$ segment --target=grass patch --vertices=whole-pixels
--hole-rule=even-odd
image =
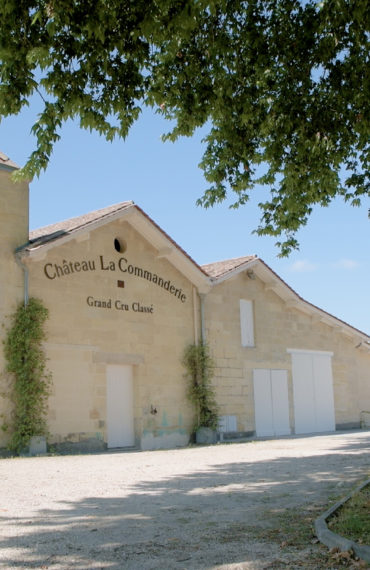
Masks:
[[[350,570],[369,568],[367,563],[356,558],[353,553],[339,552],[335,549],[330,550],[319,542],[314,532],[314,520],[322,513],[323,505],[317,504],[301,508],[290,508],[280,511],[265,512],[263,516],[265,521],[269,514],[269,528],[260,529],[254,534],[264,541],[279,544],[280,552],[278,559],[269,564],[265,568],[277,570],[284,569],[294,570],[303,568],[307,570],[338,570],[345,567]]]
[[[233,546],[240,545],[241,553],[244,547],[253,542],[259,543],[261,548],[265,542],[268,552],[272,546],[269,558],[263,566],[264,570],[336,570],[343,568],[353,570],[369,568],[367,563],[356,558],[353,552],[341,552],[337,549],[330,550],[317,539],[314,530],[314,521],[323,511],[326,507],[321,503],[299,507],[280,509],[269,509],[250,517],[246,514],[246,520],[225,525],[214,522],[209,522],[203,525],[199,537],[200,543],[206,543],[211,550],[214,543]]]
[[[344,504],[328,521],[328,527],[334,532],[345,537],[362,544],[370,545],[370,485],[367,485]]]
[[[314,520],[320,511],[320,506],[316,505],[308,508],[287,508],[283,510],[277,510],[265,511],[262,515],[264,519],[269,521],[269,526],[260,531],[260,537],[268,541],[277,543],[286,547],[291,547],[299,549],[304,548],[311,543],[315,537],[313,526]]]

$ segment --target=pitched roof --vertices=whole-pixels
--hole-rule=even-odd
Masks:
[[[94,211],[84,215],[72,218],[50,225],[31,231],[29,237],[29,244],[27,244],[26,249],[31,250],[44,244],[77,231],[88,227],[92,223],[101,220],[126,209],[134,204],[132,201],[127,201]]]
[[[239,272],[244,265],[253,261],[253,266],[252,275],[256,272],[260,279],[268,284],[269,288],[273,290],[286,302],[289,300],[296,301],[301,307],[304,306],[324,317],[328,317],[330,322],[336,321],[336,322],[350,328],[358,333],[362,336],[366,346],[369,346],[369,335],[344,321],[311,303],[303,298],[260,258],[255,255],[240,257],[207,264],[200,267],[214,280],[214,284],[226,280]]]
[[[154,225],[168,238],[170,242],[205,274],[210,277],[217,278],[231,273],[244,264],[257,258],[257,256],[253,255],[225,260],[200,266],[169,236],[142,210],[131,201],[127,201],[90,212],[86,214],[59,222],[30,231],[29,238],[29,243],[17,249],[31,251],[47,243],[58,240],[60,238],[79,230],[88,229],[89,224],[100,221],[128,208],[134,206]]]
[[[111,216],[128,209],[128,208],[133,207],[138,211],[154,226],[183,254],[204,273],[206,272],[163,230],[139,207],[132,201],[126,201],[87,213],[87,214],[65,220],[35,230],[31,230],[29,234],[29,242],[17,249],[18,251],[25,250],[31,251],[45,244],[65,236],[70,235],[77,231],[88,229],[90,224],[106,219],[108,221]]]
[[[7,156],[3,153],[0,150],[0,168],[3,168],[7,170],[13,170],[21,168]]]
[[[182,272],[201,290],[208,289],[210,285],[207,273],[163,230],[140,208],[131,201],[127,201],[94,211],[87,214],[59,222],[30,232],[29,241],[16,249],[18,255],[28,255],[35,253],[44,248],[50,248],[76,237],[80,234],[92,230],[101,225],[121,217],[121,215],[127,216],[127,220],[157,249],[162,257],[171,257],[171,263]]]
[[[179,251],[203,274],[208,276],[205,270],[180,246],[176,242],[147,214],[139,207],[136,204],[135,207],[142,215],[145,218],[163,234],[175,247]]]
[[[48,244],[52,245],[61,238],[72,238],[74,233],[86,230],[100,222],[109,222],[111,218],[115,218],[122,212],[130,210],[136,212],[141,215],[141,219],[146,219],[150,226],[156,229],[162,237],[173,245],[178,252],[182,254],[181,259],[186,258],[192,269],[193,274],[203,274],[203,279],[208,277],[215,284],[227,279],[243,270],[243,266],[253,262],[253,271],[257,270],[260,278],[270,281],[269,287],[273,289],[286,300],[286,297],[293,297],[302,304],[321,313],[361,334],[366,340],[366,345],[370,337],[365,333],[310,303],[306,301],[301,297],[285,282],[262,260],[255,255],[244,256],[211,263],[200,266],[169,236],[142,210],[131,201],[126,201],[76,217],[53,224],[30,232],[30,238],[28,243],[18,248],[17,252],[23,253],[30,252]],[[2,159],[6,161],[7,157],[0,152],[0,166]],[[275,278],[271,283],[271,276]]]
[[[218,278],[234,271],[239,267],[252,260],[257,259],[257,255],[250,255],[248,256],[240,257],[207,264],[201,266],[204,271],[211,277]]]

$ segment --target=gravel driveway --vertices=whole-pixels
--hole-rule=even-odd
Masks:
[[[370,431],[314,436],[149,452],[115,452],[91,455],[4,459],[0,461],[0,568],[85,569],[209,569],[328,568],[326,549],[315,542],[311,529],[312,520],[324,510],[328,503],[347,493],[358,482],[369,476]]]

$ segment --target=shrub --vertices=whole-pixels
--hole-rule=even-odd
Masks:
[[[211,381],[214,374],[214,362],[210,355],[208,344],[201,342],[198,344],[191,344],[185,350],[183,359],[183,363],[186,369],[186,376],[189,381],[187,393],[188,399],[194,404],[196,413],[196,418],[194,427],[195,431],[200,427],[208,427],[216,430],[218,424],[218,408],[213,387]]]
[[[4,342],[4,353],[6,360],[6,372],[10,375],[11,381],[10,397],[14,407],[10,423],[6,428],[10,430],[11,436],[9,447],[12,451],[19,452],[28,444],[32,436],[47,435],[46,415],[47,411],[47,401],[50,393],[51,375],[46,368],[46,358],[41,344],[45,338],[44,324],[48,316],[48,311],[38,299],[30,298],[27,305],[21,304],[12,317],[12,321]]]

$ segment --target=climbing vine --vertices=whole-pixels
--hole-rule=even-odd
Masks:
[[[44,324],[48,316],[48,311],[38,299],[31,298],[27,305],[20,305],[12,317],[11,324],[4,341],[4,354],[6,361],[6,372],[10,375],[11,381],[10,397],[14,407],[9,425],[3,425],[3,429],[9,430],[11,434],[9,447],[12,451],[19,452],[28,445],[31,437],[47,434],[46,418],[48,397],[50,393],[51,381],[51,375],[46,366],[46,359],[41,342],[45,339]]]
[[[218,423],[218,408],[213,387],[211,381],[214,374],[214,362],[209,352],[209,348],[206,343],[200,342],[201,343],[189,345],[185,350],[183,360],[183,364],[186,369],[186,376],[189,381],[187,394],[189,401],[194,404],[196,412],[195,431],[200,427],[208,427],[216,430]]]

